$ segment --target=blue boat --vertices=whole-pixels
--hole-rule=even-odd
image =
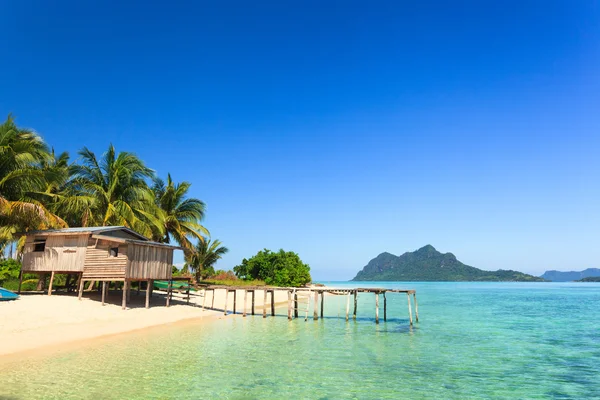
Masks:
[[[0,301],[14,300],[18,298],[20,296],[19,295],[13,292],[8,290],[1,287],[0,288]]]

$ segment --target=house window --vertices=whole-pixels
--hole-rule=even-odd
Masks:
[[[117,247],[112,247],[109,249],[109,253],[111,257],[116,257],[118,256],[118,252],[119,248]]]
[[[46,240],[44,239],[38,239],[34,241],[34,246],[33,251],[36,252],[44,252],[45,248]]]

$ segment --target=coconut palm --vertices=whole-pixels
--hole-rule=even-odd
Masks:
[[[204,237],[204,240],[199,241],[194,247],[194,251],[186,256],[186,265],[188,269],[195,273],[197,282],[203,277],[210,273],[214,273],[214,264],[228,252],[228,248],[223,246],[219,240],[210,241],[212,240]]]
[[[204,219],[205,205],[202,201],[194,198],[188,198],[187,195],[191,184],[187,182],[183,182],[176,184],[173,181],[170,174],[168,174],[166,184],[161,178],[155,178],[153,188],[155,203],[158,209],[157,218],[160,221],[161,229],[155,230],[153,237],[154,240],[165,243],[171,243],[173,239],[183,248],[186,253],[193,251],[193,247],[192,240],[199,240],[201,243],[204,239],[203,235],[209,234],[206,228],[199,223]]]
[[[59,208],[70,215],[80,215],[79,219],[76,224],[80,226],[98,226],[119,225],[126,226],[146,236],[151,236],[153,230],[163,230],[154,214],[156,208],[153,199],[153,194],[147,184],[147,180],[154,177],[154,172],[143,163],[135,154],[127,152],[117,153],[112,143],[99,160],[94,153],[85,147],[79,152],[81,159],[81,164],[74,164],[71,168],[72,176]]]
[[[6,121],[0,125],[0,245],[14,241],[14,232],[35,229],[66,226],[64,221],[48,210],[45,203],[36,197],[36,193],[44,191],[53,174],[45,170],[42,166],[53,161],[53,156],[40,136],[30,130],[17,127],[11,115],[9,115]]]

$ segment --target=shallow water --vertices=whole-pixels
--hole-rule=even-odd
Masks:
[[[466,399],[470,398],[585,399],[600,398],[600,284],[562,283],[393,283],[370,283],[373,287],[416,288],[421,321],[412,328],[408,324],[406,295],[388,295],[388,321],[375,325],[374,320],[374,295],[359,294],[358,321],[345,322],[345,297],[326,297],[324,320],[305,322],[303,318],[288,322],[284,307],[276,318],[248,317],[231,317],[208,324],[189,324],[123,335],[52,355],[27,359],[0,367],[0,398],[89,399],[203,398],[357,398]],[[347,283],[327,283],[332,286],[354,286]]]

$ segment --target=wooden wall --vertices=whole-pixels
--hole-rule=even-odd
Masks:
[[[31,236],[27,237],[23,257],[23,272],[83,272],[83,280],[104,280],[119,281],[127,279],[137,280],[156,279],[170,279],[172,275],[173,249],[164,247],[143,245],[132,243],[119,243],[108,240],[91,238],[88,233],[80,235],[71,234],[37,237]],[[34,239],[40,239],[45,237],[46,241],[44,252],[34,252]],[[110,256],[110,249],[114,247],[118,247],[118,257]]]
[[[27,236],[23,255],[23,271],[42,272],[79,272],[83,271],[86,254],[88,239],[88,234],[81,235],[64,235],[42,236],[35,237],[31,236]],[[46,239],[45,250],[42,252],[34,252],[34,239]]]
[[[124,280],[126,275],[128,244],[121,244],[104,240],[90,239],[87,244],[87,250],[85,260],[85,265],[83,271],[83,280]],[[118,257],[110,256],[109,248],[118,247]]]
[[[129,243],[129,260],[127,278],[130,279],[171,279],[172,275],[173,249],[154,246],[146,246]]]

